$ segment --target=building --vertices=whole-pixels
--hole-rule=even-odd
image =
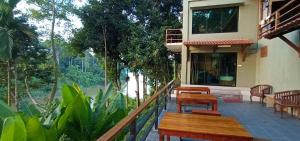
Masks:
[[[242,88],[246,87],[248,88],[257,84],[269,84],[273,86],[275,91],[279,91],[295,89],[300,89],[300,1],[296,0],[197,0],[184,0],[183,3],[182,29],[170,29],[166,31],[166,46],[171,51],[181,53],[181,84],[194,85],[222,86]]]

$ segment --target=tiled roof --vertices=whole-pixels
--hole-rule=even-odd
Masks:
[[[250,45],[254,43],[250,40],[246,39],[229,39],[225,40],[223,39],[221,40],[197,40],[189,41],[185,41],[183,44],[187,46],[210,46],[227,45]]]

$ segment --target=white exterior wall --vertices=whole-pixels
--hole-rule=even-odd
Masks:
[[[278,38],[271,39],[273,40],[262,39],[258,41],[259,47],[266,46],[268,47],[268,57],[261,58],[259,54],[257,57],[257,64],[256,62],[257,70],[257,74],[256,83],[259,84],[263,83],[272,85],[274,87],[274,91],[280,91],[289,90],[300,89],[300,57],[298,53],[294,49],[290,47],[282,40]],[[300,46],[300,30],[299,30],[283,35],[290,40],[297,45]]]

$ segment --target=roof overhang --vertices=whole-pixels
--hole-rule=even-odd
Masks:
[[[212,47],[214,50],[218,48],[225,47],[240,46],[241,48],[242,61],[245,61],[247,54],[246,48],[253,44],[254,44],[254,42],[250,40],[246,39],[223,39],[219,40],[202,40],[186,41],[182,43],[188,48],[191,46],[196,47]]]
[[[185,41],[183,44],[188,47],[191,46],[197,47],[206,46],[206,47],[209,46],[217,47],[220,46],[249,46],[253,44],[254,42],[250,40],[246,39],[223,39],[219,40],[197,40],[189,41]]]

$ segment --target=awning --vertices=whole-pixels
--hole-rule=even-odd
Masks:
[[[213,46],[230,45],[243,45],[248,46],[254,43],[250,40],[246,39],[225,39],[227,40],[222,39],[220,40],[199,40],[189,41],[185,41],[183,44],[186,46]]]

